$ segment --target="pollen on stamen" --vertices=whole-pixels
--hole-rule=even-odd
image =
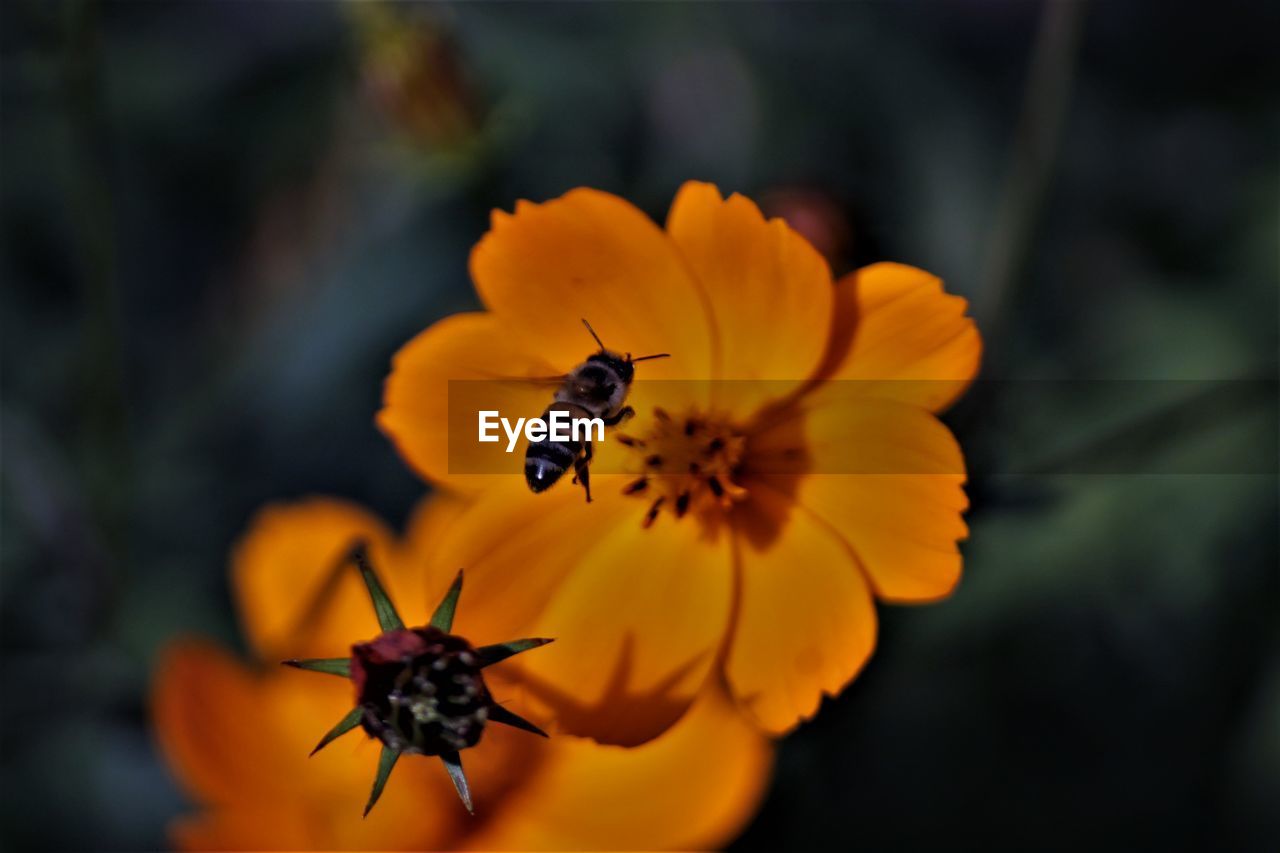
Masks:
[[[642,491],[651,503],[642,522],[646,529],[653,524],[662,507],[669,506],[675,519],[728,511],[747,494],[732,480],[746,440],[730,425],[707,419],[696,413],[686,414],[673,418],[663,411],[645,437],[648,449],[637,454],[632,484],[623,488],[623,495],[632,495]]]
[[[642,523],[642,527],[646,529],[650,528],[658,516],[660,509],[665,500],[665,497],[658,497],[650,507]]]

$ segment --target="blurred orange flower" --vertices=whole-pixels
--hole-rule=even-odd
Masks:
[[[373,1],[346,5],[358,41],[360,64],[368,94],[407,142],[429,149],[460,150],[474,142],[483,125],[484,116],[466,74],[455,44],[437,18],[438,8]]]
[[[308,759],[315,742],[351,707],[351,684],[279,667],[282,657],[332,656],[353,639],[376,636],[380,629],[355,571],[332,573],[353,542],[364,538],[384,583],[409,624],[423,624],[456,570],[436,558],[434,544],[457,517],[461,502],[437,497],[416,513],[402,539],[361,508],[325,498],[264,509],[238,547],[233,560],[233,589],[255,662],[247,664],[203,641],[180,641],[164,652],[154,683],[152,704],[156,736],[175,771],[202,810],[174,825],[173,840],[186,849],[690,849],[720,845],[740,831],[763,795],[771,763],[771,748],[722,696],[707,695],[678,727],[639,750],[623,750],[569,737],[535,738],[514,729],[493,725],[466,755],[478,815],[467,815],[439,762],[413,757],[401,761],[377,808],[361,819],[380,745],[365,737],[347,736]],[[536,716],[504,673],[505,661],[485,671],[510,708]],[[467,594],[460,607],[454,629],[463,634],[467,612],[485,609],[479,594]]]
[[[961,298],[946,294],[939,279],[916,268],[884,262],[834,281],[822,256],[780,220],[766,221],[751,200],[688,182],[674,201],[664,232],[624,199],[582,188],[545,204],[517,203],[514,214],[494,212],[491,229],[471,256],[471,275],[487,311],[449,316],[423,332],[396,354],[378,423],[418,473],[477,498],[440,545],[448,563],[467,566],[469,589],[490,606],[489,636],[555,635],[560,641],[516,667],[532,696],[565,730],[618,744],[640,744],[674,725],[703,691],[725,685],[741,707],[768,733],[785,733],[851,680],[869,657],[877,637],[873,599],[918,603],[950,593],[961,572],[965,469],[961,449],[935,415],[964,391],[980,364],[981,340]],[[629,399],[639,415],[618,430],[633,439],[597,442],[591,505],[567,482],[536,497],[524,487],[520,458],[474,440],[478,408],[496,408],[505,416],[535,416],[551,398],[545,385],[494,379],[565,374],[594,350],[579,321],[587,317],[609,347],[634,353],[669,352],[672,358],[640,364]]]

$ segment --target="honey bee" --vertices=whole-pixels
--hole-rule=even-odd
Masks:
[[[634,364],[642,361],[668,357],[668,352],[634,358],[629,353],[622,355],[607,349],[586,319],[581,320],[600,348],[563,377],[552,402],[542,415],[543,420],[549,422],[553,411],[562,411],[570,418],[599,418],[608,426],[614,426],[635,415],[632,407],[624,405],[629,388],[634,376]],[[552,441],[549,434],[545,439],[528,444],[524,466],[526,482],[533,493],[543,492],[556,483],[571,465],[575,471],[574,483],[581,482],[590,503],[589,465],[593,455],[591,440]]]

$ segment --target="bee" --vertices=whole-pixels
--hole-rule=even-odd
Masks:
[[[553,411],[565,412],[569,418],[599,418],[608,426],[614,426],[635,415],[631,406],[623,405],[634,376],[634,364],[643,361],[669,357],[668,352],[634,358],[629,353],[622,355],[607,349],[586,319],[581,320],[600,349],[560,379],[561,383],[554,396],[554,400],[543,413],[543,420],[549,422]],[[574,482],[583,485],[587,502],[591,502],[589,467],[592,456],[592,442],[580,440],[552,441],[549,435],[544,440],[530,443],[526,451],[524,467],[526,482],[533,493],[540,493],[553,486],[572,465],[575,473]]]

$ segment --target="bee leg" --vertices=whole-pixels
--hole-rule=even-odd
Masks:
[[[630,406],[624,406],[617,414],[610,418],[603,419],[605,426],[615,426],[630,419],[635,414],[634,409]]]
[[[586,496],[586,500],[589,504],[592,501],[589,480],[589,465],[593,455],[591,442],[585,442],[582,454],[575,460],[574,465],[575,475],[574,482],[580,482],[585,490]]]

